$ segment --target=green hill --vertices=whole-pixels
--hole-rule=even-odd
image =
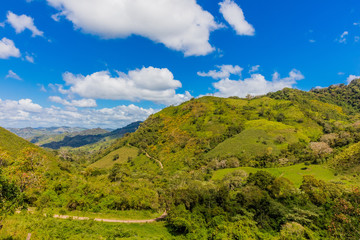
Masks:
[[[22,138],[17,136],[9,131],[5,129],[0,127],[0,148],[6,151],[13,157],[17,157],[21,152],[21,151],[27,147],[35,147],[33,144],[27,141]]]
[[[345,114],[340,106],[306,97],[306,93],[291,90],[291,94],[297,96],[289,100],[261,97],[250,99],[204,97],[186,102],[178,106],[169,107],[149,117],[136,132],[125,139],[126,142],[143,150],[162,161],[170,169],[177,170],[185,167],[196,168],[205,165],[214,158],[236,157],[246,165],[250,163],[243,160],[253,160],[258,155],[270,153],[276,158],[291,157],[292,153],[290,148],[297,144],[305,148],[311,142],[317,142],[324,133],[338,132],[350,125],[352,116]]]
[[[168,214],[165,220],[168,233],[175,239],[358,239],[360,235],[356,232],[360,225],[359,191],[360,115],[355,99],[360,99],[359,81],[348,85],[332,86],[328,88],[306,92],[294,89],[286,89],[264,96],[242,99],[235,97],[228,98],[204,97],[166,108],[150,117],[131,133],[114,141],[109,147],[92,146],[90,151],[100,151],[89,157],[90,148],[73,149],[73,154],[82,153],[81,157],[66,156],[63,148],[58,151],[61,160],[57,162],[61,171],[51,173],[43,158],[35,151],[25,151],[19,146],[4,146],[14,152],[20,151],[19,157],[7,167],[7,176],[14,178],[24,193],[29,204],[42,210],[46,209],[71,215],[98,216],[104,215],[121,216],[118,211],[137,211],[148,214],[162,213],[165,208]],[[2,142],[19,140],[10,135]],[[21,181],[23,176],[30,177],[30,181]],[[38,226],[49,221],[41,219]],[[21,225],[21,220],[15,218],[15,223]],[[23,231],[27,232],[32,227],[25,227]],[[69,222],[69,226],[77,224]]]

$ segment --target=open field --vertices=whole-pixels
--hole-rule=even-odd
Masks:
[[[122,163],[126,162],[129,158],[134,158],[136,157],[138,153],[138,149],[134,147],[122,147],[110,153],[88,167],[99,168],[110,168],[116,163]],[[117,155],[119,159],[114,160]]]
[[[212,179],[215,180],[220,180],[226,175],[236,170],[240,169],[245,171],[248,173],[254,173],[261,170],[267,171],[277,177],[283,177],[287,178],[293,182],[295,186],[299,187],[301,185],[303,176],[306,175],[312,175],[318,179],[330,182],[339,182],[349,185],[353,184],[348,180],[350,179],[344,177],[340,175],[335,176],[334,171],[330,169],[325,165],[308,165],[303,164],[299,164],[291,166],[278,168],[264,168],[262,169],[249,167],[245,167],[225,169],[218,170],[214,172]]]

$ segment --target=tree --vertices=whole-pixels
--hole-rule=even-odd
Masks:
[[[112,160],[115,161],[119,159],[119,154],[116,154],[114,155]]]
[[[270,186],[271,185],[272,185],[275,179],[276,178],[266,171],[261,170],[259,171],[258,171],[254,174],[250,173],[249,177],[248,178],[248,183],[253,184],[263,190],[268,190]]]
[[[360,193],[359,188],[355,188],[352,192],[348,193],[345,197],[338,198],[335,202],[333,209],[333,213],[331,222],[329,226],[329,231],[331,235],[338,239],[360,239]]]
[[[128,167],[124,164],[115,163],[111,169],[110,170],[110,174],[109,172],[108,178],[111,182],[122,181],[124,181],[125,177],[129,176],[130,175]]]
[[[12,170],[12,175],[20,189],[22,193],[27,189],[38,189],[42,188],[43,184],[43,180],[44,176],[43,175],[46,170],[45,165],[46,156],[41,153],[39,149],[32,147],[28,147],[23,149],[19,157],[16,161]]]
[[[10,157],[10,156],[7,151],[4,150],[0,148],[0,167],[3,167],[8,165],[11,158]]]
[[[13,183],[6,179],[5,178],[2,174],[1,169],[0,170],[0,230],[2,227],[2,222],[5,218],[8,215],[14,213],[17,208],[22,204],[22,200],[19,188]]]

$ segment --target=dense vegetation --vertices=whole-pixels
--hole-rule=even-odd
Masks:
[[[356,99],[360,99],[360,80],[354,80],[351,84],[313,90],[309,92],[287,89],[260,97],[241,99],[234,97],[224,99],[209,96],[191,100],[178,106],[171,106],[149,117],[136,132],[114,141],[106,148],[98,148],[95,154],[89,155],[86,148],[48,152],[38,148],[4,130],[0,134],[0,156],[3,179],[0,183],[6,187],[1,189],[17,188],[16,195],[1,199],[5,204],[20,198],[19,205],[36,208],[39,215],[48,212],[72,215],[89,214],[123,217],[122,213],[129,211],[144,218],[158,216],[166,209],[168,214],[156,239],[278,239],[360,239],[360,205],[359,180],[360,158],[360,109]],[[21,219],[18,214],[4,221],[4,230],[0,230],[0,237],[8,236],[12,230],[11,226],[18,226],[19,233],[14,236],[22,239],[25,231],[36,232],[38,239],[47,239],[50,231],[64,239],[74,236],[76,228],[78,238],[134,238],[138,235],[129,227],[123,225],[117,230],[106,225],[94,223],[87,225],[50,218],[39,217],[36,224],[39,228],[48,230],[40,231],[27,223],[34,217],[24,212]]]

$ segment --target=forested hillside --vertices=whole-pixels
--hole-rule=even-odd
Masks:
[[[66,155],[62,151],[46,152],[4,130],[0,144],[3,150],[3,156],[9,156],[9,160],[2,166],[4,176],[15,184],[26,204],[44,211],[52,210],[66,214],[108,214],[119,217],[128,210],[136,216],[139,212],[147,216],[159,216],[166,210],[168,215],[163,226],[169,239],[354,239],[360,238],[359,192],[360,112],[357,106],[356,98],[360,99],[359,80],[352,83],[308,92],[291,89],[287,89],[261,97],[231,98],[204,97],[193,99],[178,106],[171,106],[149,117],[136,131],[116,140],[109,148],[101,149],[90,157],[85,153],[80,156]],[[15,221],[24,232],[31,228]],[[30,180],[25,185],[19,176],[28,176]],[[137,233],[128,233],[128,238],[135,237]],[[33,165],[25,165],[26,160]]]

